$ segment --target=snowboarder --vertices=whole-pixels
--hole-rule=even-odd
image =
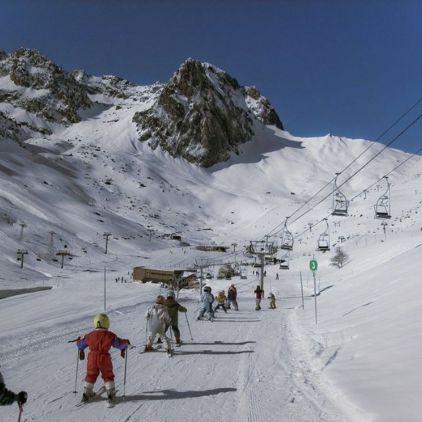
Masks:
[[[172,356],[173,352],[171,346],[170,341],[165,332],[171,323],[171,319],[166,306],[165,305],[165,300],[164,296],[160,295],[156,299],[155,304],[147,310],[146,316],[149,331],[148,335],[148,339],[147,343],[145,347],[145,352],[150,352],[154,350],[152,346],[155,338],[157,334],[162,338],[163,338],[166,344],[166,350],[168,355]]]
[[[16,401],[20,409],[22,408],[23,404],[25,404],[27,400],[27,393],[24,391],[22,391],[17,394],[7,389],[2,375],[0,371],[0,406],[13,404]]]
[[[260,303],[261,303],[261,299],[264,294],[264,290],[261,290],[260,286],[258,284],[255,289],[254,292],[256,296],[256,306],[255,310],[261,310]]]
[[[272,309],[276,309],[276,300],[275,296],[271,291],[268,298],[270,301],[269,308]]]
[[[214,312],[221,307],[224,311],[226,314],[227,312],[227,310],[225,304],[227,298],[226,297],[224,291],[220,291],[217,296],[217,304],[215,308],[214,307]]]
[[[229,286],[227,297],[230,304],[231,305],[233,305],[234,310],[237,311],[238,311],[237,294],[237,290],[234,284],[231,284],[230,288]]]
[[[174,291],[168,291],[167,298],[165,303],[171,320],[170,324],[166,325],[166,333],[170,326],[173,331],[175,338],[176,344],[180,346],[181,345],[180,332],[178,325],[178,312],[182,312],[186,313],[188,309],[180,305],[176,300]]]
[[[210,321],[213,317],[214,316],[212,308],[212,303],[214,302],[214,298],[211,292],[211,287],[207,286],[203,287],[203,292],[201,296],[200,312],[197,318],[199,320],[203,317],[205,313],[208,313]]]
[[[128,339],[122,339],[109,330],[110,324],[109,317],[104,313],[99,313],[94,317],[93,324],[95,329],[76,342],[79,352],[79,359],[84,361],[85,355],[84,351],[87,346],[89,349],[87,364],[87,374],[85,380],[84,392],[82,398],[82,402],[87,402],[90,398],[95,397],[94,386],[100,372],[103,379],[109,405],[113,404],[115,397],[115,389],[113,368],[111,357],[109,351],[111,347],[118,348],[121,352],[121,357],[125,357],[126,350],[130,343]]]

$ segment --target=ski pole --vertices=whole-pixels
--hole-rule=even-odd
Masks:
[[[123,399],[125,399],[126,384],[127,374],[127,368],[128,352],[128,348],[126,348],[125,359],[124,372],[124,376],[123,393]]]
[[[188,327],[190,334],[191,341],[193,341],[192,333],[191,330],[187,315],[186,311],[185,314],[185,315]]]
[[[148,334],[149,322],[149,318],[147,318],[146,328],[145,335],[146,341],[145,339],[145,344],[147,344],[148,340]]]
[[[19,409],[18,422],[21,422],[22,418],[23,410],[23,404],[19,404]]]
[[[78,369],[79,363],[79,348],[77,351],[76,369],[75,378],[75,382],[74,389],[73,393],[76,394],[77,392],[76,388],[77,388]]]

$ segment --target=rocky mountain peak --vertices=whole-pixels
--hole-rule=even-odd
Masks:
[[[3,94],[2,99],[48,120],[63,123],[74,123],[80,120],[77,110],[90,107],[92,104],[84,87],[76,81],[74,77],[36,50],[21,48],[9,54],[0,54],[0,77],[9,76],[16,89],[0,90],[0,94]],[[34,91],[30,94],[19,87],[30,88]]]
[[[231,152],[238,152],[238,146],[252,138],[255,124],[275,124],[282,128],[281,122],[268,100],[260,95],[259,91],[241,87],[237,80],[227,73],[210,64],[191,59],[188,59],[182,64],[162,90],[153,106],[149,109],[135,114],[133,120],[137,124],[140,141],[147,141],[152,148],[160,147],[174,156],[181,156],[190,161],[207,167],[229,158]]]

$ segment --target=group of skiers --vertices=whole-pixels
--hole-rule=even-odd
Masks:
[[[162,343],[163,338],[165,343],[168,355],[172,355],[173,353],[169,337],[166,335],[170,327],[170,336],[172,332],[174,334],[176,346],[181,346],[180,332],[178,325],[178,313],[181,312],[186,313],[188,310],[177,302],[173,291],[169,291],[166,299],[161,295],[157,296],[156,300],[154,305],[148,309],[145,316],[147,320],[147,333],[148,331],[147,343],[144,351],[147,352],[153,351],[153,343],[156,336],[158,335],[158,343]]]
[[[127,348],[131,345],[130,340],[120,338],[109,329],[111,323],[106,313],[98,313],[93,320],[94,330],[84,336],[74,340],[78,349],[78,359],[85,360],[85,349],[89,348],[87,360],[87,370],[82,398],[83,403],[87,402],[95,396],[94,385],[100,373],[104,381],[104,390],[107,394],[107,402],[112,407],[116,394],[113,367],[110,352],[111,347],[119,349],[122,358],[126,357]],[[180,331],[178,325],[178,312],[186,313],[187,309],[177,302],[174,291],[169,290],[166,298],[162,295],[157,296],[155,302],[147,311],[145,315],[147,322],[147,340],[144,352],[152,352],[154,340],[158,336],[157,343],[165,342],[165,349],[169,357],[173,355],[171,342],[167,334],[170,328],[170,337],[173,332],[176,346],[181,346]],[[209,286],[205,286],[201,297],[198,320],[203,318],[207,312],[209,319],[213,320],[215,311],[222,308],[224,312],[232,308],[238,312],[237,293],[237,288],[233,284],[228,288],[227,297],[224,290],[218,292],[215,305],[213,309],[214,297]],[[27,394],[24,390],[17,394],[6,389],[3,378],[0,372],[0,405],[5,405],[17,402],[22,413],[22,405],[27,402]],[[260,304],[265,292],[258,285],[254,292],[256,296],[256,310],[261,310]],[[270,309],[276,309],[274,294],[270,292]]]
[[[114,401],[116,392],[114,382],[114,376],[111,358],[109,351],[113,346],[121,351],[121,356],[125,358],[127,349],[130,345],[129,339],[122,339],[109,330],[110,322],[106,313],[100,313],[95,316],[94,321],[94,331],[77,340],[77,345],[79,352],[79,357],[82,361],[85,357],[84,350],[87,346],[89,350],[84,390],[82,397],[82,402],[86,402],[95,396],[94,386],[100,372],[103,379],[109,405],[112,406]],[[180,331],[178,327],[178,312],[187,312],[186,308],[182,306],[176,301],[174,291],[169,291],[166,299],[163,295],[158,295],[154,303],[147,311],[145,316],[147,321],[147,342],[144,351],[149,352],[154,350],[152,346],[157,335],[159,336],[157,342],[160,343],[164,340],[167,354],[171,356],[173,352],[167,332],[170,328],[174,334],[176,345],[180,346],[181,342],[180,335]]]
[[[237,294],[237,290],[233,283],[228,289],[227,296],[223,290],[218,292],[216,299],[211,291],[211,286],[205,286],[201,295],[200,302],[199,313],[197,319],[200,320],[207,314],[209,320],[213,320],[215,315],[216,311],[221,308],[227,313],[227,309],[231,309],[232,305],[235,311],[238,311]],[[213,304],[216,300],[217,304],[213,309]]]
[[[264,292],[259,285],[257,285],[255,290],[254,290],[256,301],[256,305],[255,310],[261,310],[261,301],[264,296]],[[268,297],[269,301],[270,299],[269,308],[272,309],[276,309],[276,300],[275,296],[271,291]]]

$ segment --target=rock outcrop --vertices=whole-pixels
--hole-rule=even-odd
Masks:
[[[11,83],[8,89],[0,89],[1,100],[12,104],[49,121],[64,123],[68,124],[80,121],[78,110],[90,107],[92,103],[88,97],[86,88],[77,82],[73,76],[35,50],[27,49],[19,49],[8,55],[3,52],[0,55],[0,77],[9,77]]]
[[[267,100],[255,88],[244,88],[229,74],[209,64],[189,59],[182,64],[162,90],[153,106],[147,110],[134,114],[133,121],[137,124],[140,141],[147,141],[152,148],[160,147],[175,157],[183,157],[188,160],[206,167],[228,159],[231,153],[238,151],[238,146],[252,138],[255,124],[275,124],[282,128],[282,124],[276,113]]]

